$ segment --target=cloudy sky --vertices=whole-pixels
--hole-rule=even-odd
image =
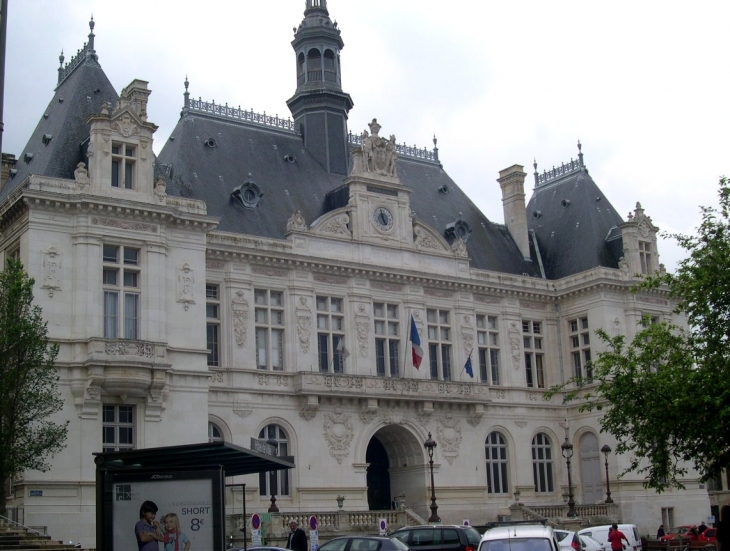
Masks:
[[[730,3],[717,1],[616,0],[611,2],[523,0],[496,1],[490,0],[329,0],[327,7],[341,29],[345,47],[342,53],[343,88],[356,103],[349,120],[350,131],[361,132],[377,116],[385,135],[395,134],[399,143],[430,147],[435,133],[443,167],[492,221],[503,222],[498,171],[514,164],[524,164],[531,190],[533,158],[541,170],[576,157],[579,138],[591,175],[624,218],[638,200],[662,231],[692,233],[699,223],[699,205],[716,205],[717,177],[730,173],[730,112],[727,108]],[[57,79],[58,56],[63,49],[67,62],[87,38],[89,17],[94,14],[97,53],[101,64],[117,91],[137,77],[148,81],[153,93],[148,107],[149,119],[158,125],[155,150],[159,151],[175,125],[181,109],[186,74],[194,97],[288,117],[286,103],[296,86],[292,30],[302,19],[304,0],[123,0],[9,0],[3,151],[19,155],[52,96]],[[685,254],[670,241],[660,242],[661,261],[671,270]]]

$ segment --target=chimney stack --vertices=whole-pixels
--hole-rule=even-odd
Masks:
[[[528,232],[524,186],[526,174],[521,165],[514,165],[499,172],[498,181],[502,191],[502,198],[505,224],[525,259],[530,259]]]

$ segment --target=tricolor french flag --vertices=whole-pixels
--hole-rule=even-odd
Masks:
[[[411,319],[410,338],[412,346],[412,356],[413,366],[418,369],[419,368],[423,358],[423,350],[420,345],[420,339],[415,321],[413,316],[411,313]]]

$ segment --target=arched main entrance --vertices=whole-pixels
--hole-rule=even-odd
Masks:
[[[367,472],[367,485],[368,505],[370,510],[379,510],[390,509],[392,501],[390,484],[389,463],[389,458],[384,446],[376,437],[371,439],[366,452]]]
[[[418,513],[421,508],[425,513],[427,500],[426,475],[426,459],[423,445],[415,435],[402,425],[391,424],[381,428],[371,437],[366,450],[367,473],[368,505],[370,510],[391,509],[394,498],[404,495],[406,505],[414,508]]]

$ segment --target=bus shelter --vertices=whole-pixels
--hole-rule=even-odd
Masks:
[[[273,451],[264,446],[258,451],[246,449],[227,442],[219,441],[209,443],[96,453],[96,550],[101,551],[124,551],[139,548],[136,534],[139,529],[152,530],[149,525],[140,527],[139,522],[148,523],[143,514],[146,510],[155,509],[156,534],[161,542],[190,541],[195,551],[223,551],[225,543],[225,507],[224,490],[226,477],[295,468],[293,457],[276,457]]]

